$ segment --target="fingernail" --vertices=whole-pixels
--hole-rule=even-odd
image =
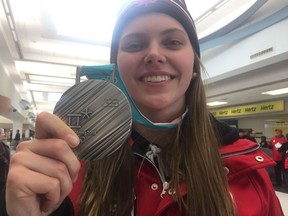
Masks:
[[[67,136],[67,138],[69,143],[71,147],[75,147],[78,146],[78,145],[80,141],[78,137],[74,135],[70,134]]]

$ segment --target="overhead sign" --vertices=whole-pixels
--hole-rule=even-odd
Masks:
[[[240,106],[227,108],[212,110],[209,111],[216,117],[226,117],[242,115],[247,115],[263,113],[268,113],[273,112],[284,111],[284,101],[282,100],[278,100],[280,101],[275,101],[263,103],[253,104]]]

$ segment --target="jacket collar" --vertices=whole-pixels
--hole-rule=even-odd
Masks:
[[[259,145],[258,144],[246,139],[237,139],[236,141],[227,145],[222,146],[219,151],[223,160],[224,166],[227,172],[227,176],[229,180],[231,180],[244,174],[245,175],[254,170],[271,166],[275,165],[272,159],[259,149]],[[132,131],[131,136],[131,143],[133,151],[138,154],[145,156],[148,148],[149,148],[150,142],[148,141],[138,133],[136,131]]]

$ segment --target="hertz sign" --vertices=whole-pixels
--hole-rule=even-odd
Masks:
[[[276,112],[280,111],[284,111],[284,102],[282,99],[281,101],[277,101],[264,103],[254,104],[227,108],[214,110],[210,110],[211,113],[216,117],[225,117],[242,115],[246,115],[263,113]]]

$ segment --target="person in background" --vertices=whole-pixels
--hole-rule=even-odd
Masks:
[[[288,156],[285,157],[287,158],[285,159],[284,164],[284,174],[286,183],[286,187],[288,187]],[[288,151],[287,149],[286,153],[286,156],[288,153],[287,150]]]
[[[20,131],[21,130],[17,129],[14,140],[14,145],[15,149],[16,149],[20,141],[20,135],[21,137],[20,132]]]
[[[10,158],[10,151],[9,146],[4,143],[5,138],[6,140],[5,133],[5,132],[3,128],[0,128],[0,191],[5,187],[7,175],[8,174]]]
[[[283,169],[285,180],[286,185],[288,188],[288,139],[285,140],[287,141],[285,142],[287,143],[285,143],[278,149],[279,153],[282,153],[283,154],[282,159],[284,165]],[[286,133],[286,137],[287,138],[287,135]]]
[[[25,132],[23,130],[22,135],[22,140],[25,140]]]
[[[13,162],[10,167],[5,195],[1,194],[0,203],[7,206],[7,212],[0,208],[0,216],[12,215],[31,216],[39,215],[70,216],[76,215],[83,216],[153,216],[234,216],[265,215],[282,216],[281,207],[269,178],[264,168],[275,164],[270,158],[257,149],[258,145],[248,140],[238,138],[230,127],[219,122],[210,115],[206,105],[205,89],[201,76],[200,48],[193,19],[188,11],[184,0],[136,0],[128,3],[121,12],[115,26],[111,46],[111,63],[117,66],[128,93],[142,115],[149,119],[153,127],[140,123],[134,119],[130,139],[113,154],[100,160],[79,162],[73,151],[79,144],[79,140],[74,131],[56,116],[49,113],[42,113],[37,116],[35,128],[35,139],[20,143],[12,158]]]
[[[244,137],[247,139],[255,143],[258,143],[256,139],[256,132],[255,131],[251,129],[251,130],[248,131],[248,135]]]
[[[275,177],[276,182],[275,186],[282,186],[282,178],[283,160],[283,153],[278,151],[281,147],[287,141],[285,135],[284,137],[282,129],[275,129],[276,135],[270,139],[269,146],[272,150],[272,157],[275,162],[276,162],[276,166],[274,167]]]
[[[245,136],[245,131],[242,129],[238,129],[239,138],[244,138]]]
[[[9,139],[10,145],[11,147],[13,139],[12,136],[13,132],[14,131],[10,130]]]
[[[269,144],[268,143],[266,136],[261,136],[261,139],[259,145],[264,148],[267,148]]]

